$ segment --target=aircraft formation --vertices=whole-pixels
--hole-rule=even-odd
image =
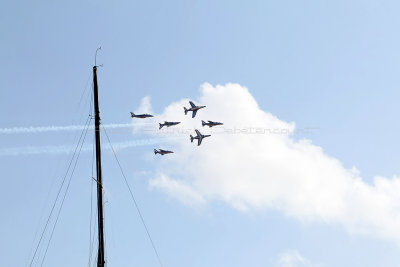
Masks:
[[[192,118],[195,118],[197,111],[201,109],[207,107],[205,106],[197,106],[191,101],[189,101],[190,107],[191,108],[188,108],[184,107],[184,113],[186,116],[188,112],[192,112]],[[201,134],[199,130],[195,129],[196,136],[194,136],[190,135],[190,141],[193,143],[194,140],[197,140],[197,145],[200,146],[202,142],[203,139],[212,135],[205,135]],[[220,122],[215,122],[208,120],[206,123],[203,119],[202,122],[202,126],[209,126],[209,128],[220,125],[224,124]],[[172,122],[164,121],[164,123],[159,123],[159,129],[162,129],[164,126],[169,127],[174,126],[180,124],[180,122]],[[132,118],[139,118],[141,119],[153,117],[153,115],[149,114],[135,114],[132,112],[130,112]],[[154,154],[158,154],[162,155],[174,153],[175,152],[161,149],[154,149]]]
[[[164,121],[164,124],[160,123],[159,124],[159,129],[160,129],[164,126],[168,127],[173,126],[181,123],[179,122],[172,122]]]
[[[191,142],[193,142],[193,140],[197,139],[198,141],[198,145],[199,147],[203,139],[204,138],[212,136],[210,135],[202,135],[199,130],[196,129],[195,131],[197,136],[193,137],[191,134],[190,137]]]
[[[193,119],[196,115],[198,110],[207,107],[205,106],[197,106],[191,101],[189,101],[189,103],[191,107],[188,110],[185,106],[184,109],[185,114],[186,116],[189,111],[192,111],[192,117]]]
[[[153,115],[147,114],[135,114],[132,112],[130,112],[131,116],[131,118],[142,118],[140,119],[146,118],[153,117]]]
[[[173,153],[175,152],[161,149],[156,150],[158,149],[154,149],[154,154],[158,154],[163,155]]]
[[[209,126],[209,128],[220,125],[223,125],[223,123],[217,122],[215,122],[208,120],[208,122],[204,122],[202,119],[202,124],[203,128],[205,126]]]

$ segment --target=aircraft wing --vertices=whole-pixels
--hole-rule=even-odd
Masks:
[[[198,137],[202,136],[201,135],[201,132],[200,134],[199,130],[196,129],[195,131]]]
[[[189,105],[190,104],[192,108],[197,106],[191,101],[189,101]]]
[[[194,118],[196,116],[197,110],[194,110],[192,113],[192,118]]]
[[[203,138],[200,136],[198,140],[198,145],[199,147],[201,143]]]

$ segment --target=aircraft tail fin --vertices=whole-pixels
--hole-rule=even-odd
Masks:
[[[132,118],[135,117],[135,114],[132,112],[130,112]]]
[[[161,129],[164,125],[160,123],[159,124],[159,129]]]
[[[192,143],[194,139],[192,135],[190,135],[190,139]]]
[[[203,119],[202,122],[202,126],[204,127],[206,125],[206,121],[205,123]]]
[[[159,153],[155,148],[154,150],[154,154],[155,154]]]
[[[184,109],[185,114],[186,116],[188,111],[186,107],[185,106]]]

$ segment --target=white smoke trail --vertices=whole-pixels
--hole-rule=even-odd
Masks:
[[[22,127],[4,128],[0,128],[0,134],[10,134],[31,133],[56,132],[61,131],[76,131],[85,129],[85,125],[69,125],[65,126],[50,126],[28,127]],[[132,124],[128,123],[124,124],[107,124],[103,125],[107,128],[112,129],[124,128],[128,128],[132,127]],[[88,128],[93,130],[94,126],[93,125]]]
[[[31,155],[54,154],[67,154],[71,153],[74,149],[72,145],[61,145],[59,146],[30,146],[20,147],[4,148],[0,149],[0,156],[12,156]],[[142,139],[133,141],[119,142],[113,144],[114,149],[117,150],[125,149],[133,147],[159,144],[164,142],[168,139],[162,138],[153,138],[151,139]],[[93,144],[85,144],[82,148],[82,152],[91,152],[93,148]],[[103,150],[111,150],[110,144],[104,144]]]

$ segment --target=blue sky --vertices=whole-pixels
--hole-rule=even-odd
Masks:
[[[399,174],[399,146],[396,141],[400,126],[396,123],[399,112],[398,72],[400,60],[398,30],[400,21],[398,17],[399,4],[395,1],[197,1],[123,1],[111,4],[105,1],[51,3],[37,2],[6,2],[0,12],[1,44],[0,113],[0,128],[82,125],[88,114],[91,71],[95,48],[103,45],[97,61],[104,65],[99,71],[102,122],[130,124],[129,111],[137,110],[143,97],[150,96],[153,113],[166,115],[164,108],[181,99],[201,99],[204,95],[200,88],[206,82],[213,86],[235,83],[247,88],[261,110],[287,122],[294,122],[297,129],[316,128],[308,135],[295,136],[294,140],[308,138],[327,155],[340,161],[345,169],[358,168],[363,183],[373,185],[375,175],[391,178]],[[240,210],[218,197],[207,199],[207,203],[199,207],[186,205],[169,194],[151,187],[148,183],[163,171],[163,161],[149,156],[154,146],[147,145],[118,150],[118,156],[136,195],[164,265],[171,266],[397,266],[398,240],[371,232],[355,233],[339,222],[297,219],[278,209],[265,207]],[[70,155],[65,153],[26,155],[22,153],[18,156],[1,155],[2,183],[0,189],[2,218],[0,225],[2,260],[5,266],[25,266],[30,259],[36,231],[42,228]],[[109,266],[157,266],[157,262],[111,153],[107,149],[104,153],[104,175],[106,195],[106,229]],[[46,259],[45,266],[68,266],[88,263],[91,171],[91,152],[82,154]],[[73,146],[79,131],[59,131],[55,132],[1,134],[0,152],[12,148]],[[132,133],[130,127],[109,130],[113,142],[126,142],[149,137]],[[220,158],[225,163],[230,163],[228,158]],[[287,257],[298,263],[289,264]],[[191,179],[181,175],[175,179]],[[87,135],[90,147],[92,135]]]

